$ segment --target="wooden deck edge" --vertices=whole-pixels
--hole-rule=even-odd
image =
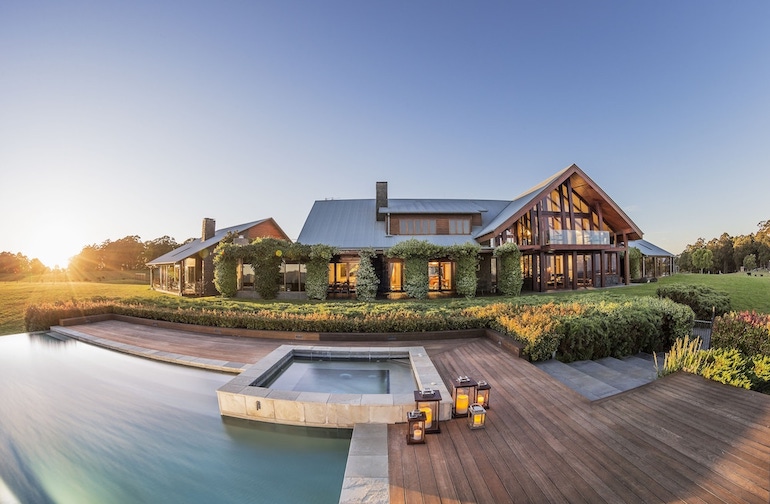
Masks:
[[[275,331],[209,326],[181,323],[115,314],[101,314],[95,315],[60,319],[59,326],[72,326],[114,320],[135,324],[174,330],[189,331],[203,334],[233,336],[267,339],[306,341],[408,341],[483,338],[488,338],[504,350],[516,357],[526,358],[523,351],[524,345],[520,342],[514,340],[509,337],[491,329],[473,329],[395,333],[346,333],[283,331]]]

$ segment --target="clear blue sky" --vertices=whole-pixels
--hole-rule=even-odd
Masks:
[[[63,265],[85,245],[137,235],[144,241],[168,235],[180,241],[199,235],[202,217],[216,218],[219,228],[271,216],[295,239],[314,200],[328,198],[371,198],[378,180],[388,180],[391,197],[444,197],[510,199],[566,166],[576,163],[628,213],[652,242],[676,254],[699,238],[755,233],[758,221],[770,218],[770,1],[483,1],[285,1],[157,2],[4,0],[0,10],[0,251],[21,252],[50,266]]]

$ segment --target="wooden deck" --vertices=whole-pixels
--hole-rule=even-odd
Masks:
[[[426,445],[405,445],[403,425],[389,426],[389,450],[390,498],[393,503],[605,502],[609,503],[694,502],[770,502],[770,396],[718,384],[693,375],[679,373],[623,394],[592,403],[528,363],[500,352],[490,341],[480,340],[430,356],[446,380],[460,374],[488,380],[492,386],[486,429],[471,431],[463,418],[446,422],[440,434],[428,436]]]
[[[610,503],[693,502],[770,502],[770,396],[733,388],[681,372],[620,395],[592,403],[525,361],[514,358],[487,339],[410,342],[424,346],[447,383],[460,374],[488,380],[492,386],[491,404],[485,429],[471,431],[463,418],[444,423],[440,434],[429,435],[426,445],[406,445],[404,423],[388,427],[390,494],[392,503],[606,502]],[[79,331],[114,340],[160,350],[217,359],[252,363],[287,341],[206,335],[109,321],[76,326]],[[390,344],[361,342],[369,347]]]

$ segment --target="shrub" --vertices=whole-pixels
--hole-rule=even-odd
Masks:
[[[360,263],[356,278],[356,295],[358,300],[370,302],[375,300],[379,284],[379,279],[376,274],[372,261],[377,256],[372,248],[362,249],[359,253],[360,259]]]
[[[460,245],[455,245],[448,247],[447,252],[448,257],[455,262],[455,281],[456,291],[458,295],[468,298],[475,297],[478,284],[477,272],[479,260],[480,245],[474,242],[470,242]]]
[[[225,297],[234,297],[237,292],[237,261],[227,253],[227,248],[235,246],[231,244],[220,243],[216,248],[214,252],[214,283],[215,287],[220,294]]]
[[[663,376],[679,371],[683,371],[699,375],[705,378],[729,385],[766,393],[770,393],[770,356],[761,356],[747,357],[735,348],[721,348],[706,350],[701,350],[701,339],[685,337],[677,340],[666,355],[663,368],[658,370],[658,375]]]
[[[508,296],[516,296],[520,295],[523,282],[523,277],[521,269],[521,253],[515,243],[505,243],[494,249],[494,256],[500,258],[497,287],[502,294]]]
[[[399,243],[392,247],[388,252],[389,257],[397,257],[404,260],[404,272],[405,278],[404,285],[404,289],[408,296],[417,299],[426,299],[429,289],[428,263],[430,259],[438,257],[443,252],[442,248],[427,241],[423,240],[410,239]]]
[[[716,318],[711,337],[711,346],[717,348],[735,348],[747,355],[765,355],[770,356],[770,315],[746,311],[728,313]]]
[[[728,294],[714,289],[708,286],[696,285],[682,285],[676,284],[658,287],[657,292],[658,297],[671,299],[676,302],[689,306],[695,313],[696,319],[705,320],[710,320],[713,312],[716,315],[721,315],[731,310],[730,300]]]
[[[334,247],[321,244],[311,245],[307,264],[306,283],[306,293],[309,299],[323,300],[326,299],[329,285],[329,263],[333,257],[340,252]]]

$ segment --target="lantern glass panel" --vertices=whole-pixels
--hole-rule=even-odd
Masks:
[[[455,379],[453,383],[453,417],[463,417],[467,416],[469,406],[475,402],[477,397],[477,382],[466,376],[462,376]]]
[[[471,429],[477,429],[485,427],[486,413],[484,408],[479,404],[473,404],[469,409],[469,425]]]
[[[489,409],[489,401],[491,386],[485,381],[478,381],[477,394],[476,402],[482,405],[485,409]]]
[[[425,416],[424,412],[417,410],[408,412],[407,417],[408,426],[407,435],[407,444],[414,444],[425,443]]]
[[[415,391],[414,394],[416,409],[424,412],[426,417],[425,422],[425,429],[426,433],[436,433],[440,432],[440,408],[441,396],[439,391],[435,390],[422,390],[420,391]]]

